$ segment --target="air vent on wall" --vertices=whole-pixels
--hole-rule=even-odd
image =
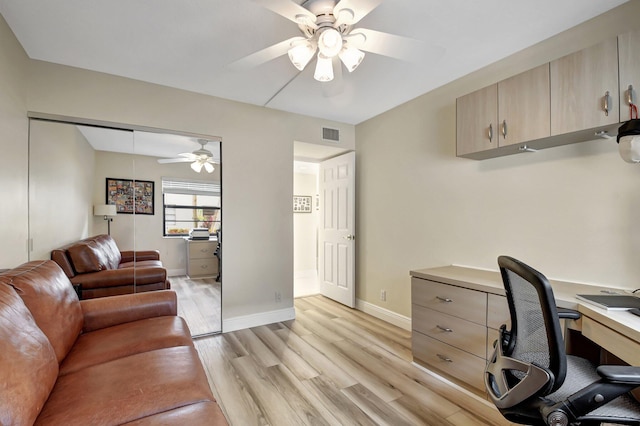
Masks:
[[[339,142],[339,130],[337,129],[325,128],[323,126],[322,131],[322,136],[323,140],[325,140],[335,142]]]

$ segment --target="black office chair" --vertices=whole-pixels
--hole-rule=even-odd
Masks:
[[[522,424],[564,426],[569,424],[590,425],[603,423],[630,424],[640,425],[640,405],[628,392],[640,385],[640,367],[626,366],[594,366],[587,360],[566,354],[558,318],[579,318],[579,313],[572,311],[558,312],[551,286],[544,275],[515,259],[501,255],[498,260],[510,310],[511,326],[508,331],[506,325],[501,326],[499,340],[494,344],[495,350],[485,370],[485,384],[490,397],[503,416],[510,421]]]

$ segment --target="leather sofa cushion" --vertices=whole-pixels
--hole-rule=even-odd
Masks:
[[[66,425],[64,426],[100,424],[107,418],[109,424],[122,424],[196,403],[210,401],[215,401],[210,389],[196,350],[191,346],[182,346],[172,348],[160,349],[130,356],[90,367],[59,377],[44,408],[36,420],[35,425]]]
[[[95,365],[132,355],[153,350],[178,346],[193,346],[188,327],[182,318],[175,316],[165,316],[140,320],[122,324],[86,333],[79,336],[74,346],[60,366],[60,375],[64,375]]]
[[[110,270],[80,274],[72,278],[71,282],[75,284],[81,284],[83,290],[107,287],[130,286],[133,284],[142,285],[157,283],[164,283],[166,280],[166,269],[161,267],[148,267],[144,268],[130,268]]]
[[[55,383],[58,372],[58,364],[54,350],[47,338],[37,326],[33,317],[17,293],[7,285],[0,284],[0,388],[2,389],[0,401],[0,425],[31,425],[35,420]]]
[[[75,244],[68,248],[67,251],[73,265],[75,271],[79,274],[99,271],[108,269],[107,259],[94,241],[88,241]]]
[[[143,426],[174,425],[178,426],[187,425],[227,425],[226,419],[217,403],[213,402],[200,402],[202,403],[193,404],[183,407],[177,408],[173,410],[156,414],[142,419],[127,423],[128,426]]]
[[[47,337],[54,350],[59,364],[64,359],[83,328],[83,315],[79,300],[68,278],[56,262],[49,260],[39,260],[29,262],[0,275],[0,282],[13,287],[22,299],[34,318],[37,325]]]

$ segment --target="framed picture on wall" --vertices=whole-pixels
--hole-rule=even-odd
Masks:
[[[293,213],[311,213],[312,209],[312,196],[297,196],[293,195]]]
[[[154,215],[154,181],[148,181],[114,178],[106,178],[106,204],[116,205],[117,213],[128,214],[139,214]]]

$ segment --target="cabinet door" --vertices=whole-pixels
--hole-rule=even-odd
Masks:
[[[619,122],[619,111],[617,38],[612,38],[592,47],[577,52],[551,62],[550,67],[551,99],[551,135],[557,135],[612,124]],[[609,112],[605,113],[605,102],[608,106]],[[609,95],[609,101],[605,101],[607,91]]]
[[[520,143],[550,136],[550,92],[549,63],[502,81],[498,83],[498,116],[499,122],[498,145],[502,146]]]
[[[626,121],[630,119],[629,98],[629,86],[633,87],[633,102],[636,106],[640,102],[638,95],[640,88],[640,55],[637,53],[640,52],[640,31],[634,31],[623,34],[618,37],[619,50],[620,102],[620,121]]]
[[[461,97],[457,99],[457,157],[498,147],[497,128],[497,85],[493,85]]]

